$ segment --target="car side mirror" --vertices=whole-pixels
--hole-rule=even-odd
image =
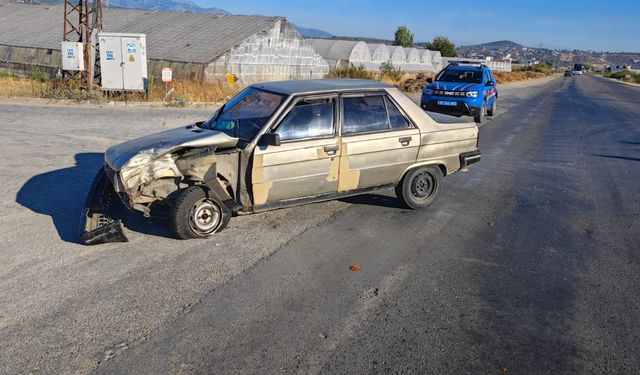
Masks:
[[[492,81],[488,81],[486,84],[486,86],[489,86],[490,87],[495,85],[496,84]]]
[[[281,142],[280,135],[276,133],[266,133],[261,136],[261,137],[258,144],[261,146],[280,146]]]
[[[433,83],[433,79],[431,78],[427,78],[426,82],[430,84],[431,83]]]

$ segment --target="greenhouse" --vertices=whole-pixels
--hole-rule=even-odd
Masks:
[[[420,51],[416,48],[405,48],[406,59],[406,63],[403,69],[410,72],[415,71],[421,71],[425,69],[421,62],[421,55]]]
[[[330,68],[334,69],[340,67],[345,67],[351,65],[357,66],[361,64],[365,65],[368,69],[371,68],[372,58],[370,50],[366,43],[361,41],[337,40],[313,39],[309,39],[311,45],[315,50],[328,64]]]
[[[434,72],[442,67],[442,59],[439,53],[432,51],[416,48],[406,48],[376,43],[368,43],[361,41],[330,39],[309,39],[310,43],[316,51],[321,56],[328,62],[330,68],[334,69],[338,67],[355,66],[363,65],[368,71],[378,71],[383,63],[390,62],[397,68],[409,72]]]
[[[368,44],[369,48],[371,52],[373,62],[379,65],[384,62],[390,61],[390,50],[388,45],[382,44]]]
[[[322,78],[330,71],[327,63],[284,17],[250,16],[158,11],[116,8],[104,8],[104,32],[146,33],[147,44],[148,68],[151,76],[159,77],[162,67],[172,67],[174,79],[194,78],[210,80],[226,80],[227,74],[233,74],[240,84],[276,80]],[[62,40],[64,5],[47,5],[8,3],[0,3],[0,69],[23,74],[35,69],[54,75],[61,69],[60,44]],[[362,47],[366,53],[364,59],[370,59],[367,46]]]

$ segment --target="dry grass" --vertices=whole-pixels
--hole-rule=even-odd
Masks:
[[[43,97],[46,92],[50,87],[50,82],[42,82],[29,78],[16,76],[8,74],[0,74],[0,96],[9,97],[15,96],[36,97]]]
[[[199,80],[176,80],[166,85],[161,82],[154,82],[150,80],[148,96],[143,93],[127,93],[126,99],[123,93],[112,92],[107,95],[111,100],[146,101],[163,101],[172,106],[185,106],[189,103],[196,102],[219,102],[235,95],[239,90],[239,88],[229,88],[227,84],[219,81],[215,81],[211,82],[207,81],[203,82]]]
[[[498,72],[494,71],[494,75],[498,83],[503,83],[519,81],[532,79],[545,77],[551,74],[551,73],[532,71],[524,71],[502,72]]]
[[[14,75],[2,73],[0,77],[0,96],[7,97],[33,97],[55,99],[88,100],[125,100],[123,93],[104,93],[99,91],[92,93],[80,90],[77,82],[35,79],[31,77],[19,77]],[[198,80],[180,80],[167,84],[170,94],[165,97],[165,83],[151,83],[148,97],[142,93],[128,93],[126,99],[130,101],[165,101],[170,105],[181,106],[191,102],[217,102],[234,95],[238,92],[239,88],[229,88],[227,84],[219,81],[209,82],[202,82]]]
[[[226,82],[215,81],[211,82],[207,81],[203,82],[198,80],[184,80],[171,82],[167,86],[172,92],[167,99],[174,100],[183,99],[192,102],[216,102],[225,99],[226,97],[235,95],[238,91],[238,89],[229,88]],[[161,82],[153,84],[152,82],[149,94],[149,100],[165,100],[165,84]]]
[[[326,78],[338,78],[361,79],[375,80],[384,82],[393,85],[399,85],[404,81],[404,77],[407,75],[403,70],[397,69],[390,63],[384,63],[379,72],[368,71],[363,64],[356,66],[352,64],[346,67],[339,67],[332,70],[324,77]]]

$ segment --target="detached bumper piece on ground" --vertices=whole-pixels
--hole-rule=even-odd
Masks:
[[[80,237],[81,242],[86,245],[95,245],[113,242],[129,242],[123,232],[121,217],[122,213],[120,199],[115,191],[111,182],[107,177],[104,169],[100,169],[94,180],[83,211],[83,215],[81,220]]]

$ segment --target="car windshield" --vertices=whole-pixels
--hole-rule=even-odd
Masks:
[[[449,82],[477,83],[482,83],[482,71],[476,70],[466,70],[450,69],[446,69],[437,76],[436,81]]]
[[[285,97],[284,95],[269,92],[250,87],[244,90],[227,103],[221,108],[208,120],[201,125],[202,128],[224,132],[228,135],[234,137],[250,142],[282,103]]]

